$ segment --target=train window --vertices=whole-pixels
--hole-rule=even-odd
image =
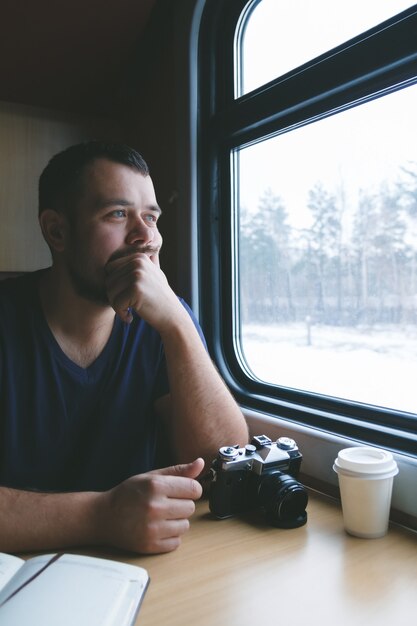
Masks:
[[[205,80],[199,80],[199,144],[198,197],[200,234],[201,318],[210,348],[227,383],[243,406],[341,435],[415,454],[417,435],[417,402],[413,391],[417,368],[417,151],[412,139],[417,133],[417,5],[402,1],[347,3],[343,12],[339,3],[282,3],[269,0],[205,0],[200,32],[199,69]],[[272,22],[278,28],[270,39]],[[270,64],[261,54],[274,58]]]
[[[237,75],[240,79],[236,85],[236,95],[239,96],[254,89],[318,56],[409,7],[414,3],[409,0],[385,0],[381,2],[357,0],[338,2],[331,0],[293,0],[289,2],[277,2],[277,0],[262,0],[249,5],[250,13],[243,15],[240,39],[237,52],[242,66]]]
[[[236,151],[236,205],[233,212],[238,244],[236,263],[240,346],[245,365],[255,377],[276,384],[417,413],[417,399],[414,388],[417,375],[417,150],[409,136],[417,136],[417,89],[416,85],[278,136]]]

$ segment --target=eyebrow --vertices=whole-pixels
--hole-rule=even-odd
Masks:
[[[110,200],[100,201],[97,202],[97,207],[100,209],[104,209],[113,206],[133,206],[133,203],[125,199],[121,198],[115,198]],[[158,204],[145,205],[145,210],[152,211],[160,215],[162,214],[162,210]]]

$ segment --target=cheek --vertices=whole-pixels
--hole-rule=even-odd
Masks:
[[[78,236],[76,248],[72,251],[78,256],[79,261],[89,267],[103,266],[116,249],[120,246],[120,238],[116,237],[114,232],[105,231],[105,230],[98,231],[94,229],[86,229]]]
[[[123,232],[120,232],[116,229],[109,229],[103,228],[101,229],[91,229],[91,232],[86,232],[85,239],[91,247],[92,251],[99,253],[104,253],[104,251],[113,249],[119,246],[124,237]]]

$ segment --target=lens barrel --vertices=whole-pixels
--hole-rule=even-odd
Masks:
[[[307,520],[307,515],[306,508],[308,501],[308,496],[305,487],[301,484],[291,475],[280,472],[275,472],[261,477],[258,489],[258,500],[260,505],[264,508],[269,522],[276,527],[287,528],[293,528],[301,526],[305,524]]]

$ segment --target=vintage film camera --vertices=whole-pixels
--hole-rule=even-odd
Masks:
[[[254,508],[260,508],[265,512],[268,522],[276,527],[293,528],[301,526],[307,522],[306,508],[308,500],[307,492],[304,486],[296,480],[300,467],[302,456],[295,441],[287,437],[281,437],[275,442],[265,435],[254,436],[250,445],[240,448],[236,446],[224,446],[219,449],[218,455],[211,465],[212,481],[210,486],[209,499],[210,510],[215,517],[223,519]]]

